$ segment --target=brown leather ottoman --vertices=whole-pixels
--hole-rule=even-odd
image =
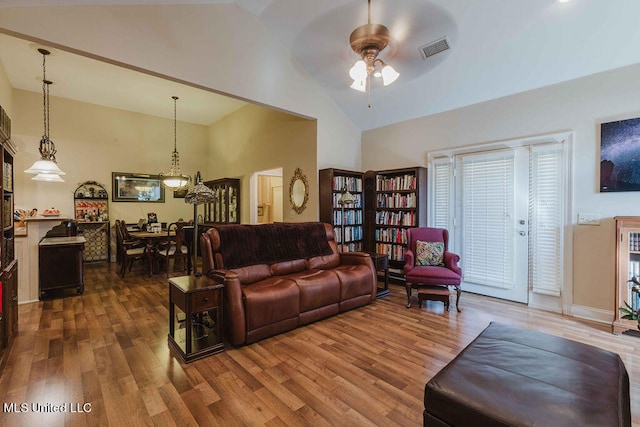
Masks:
[[[539,332],[491,322],[489,326],[452,361],[439,372],[426,384],[424,399],[424,426],[631,426],[629,379],[625,366],[617,354],[584,344]]]

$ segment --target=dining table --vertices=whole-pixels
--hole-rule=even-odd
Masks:
[[[155,256],[159,248],[162,244],[170,241],[175,235],[175,230],[173,229],[168,232],[165,228],[158,232],[152,231],[129,231],[130,236],[141,241],[145,242],[149,269],[149,275],[159,273],[159,268],[158,257]],[[189,226],[182,227],[185,231],[185,244],[190,245],[187,229]],[[191,259],[189,256],[187,263],[187,271],[189,275],[191,271]]]

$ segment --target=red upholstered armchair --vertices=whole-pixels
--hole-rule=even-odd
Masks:
[[[412,228],[407,230],[408,245],[404,255],[405,264],[404,269],[406,281],[406,288],[408,300],[407,308],[411,308],[411,289],[430,286],[454,286],[457,292],[456,307],[458,311],[461,311],[458,304],[461,292],[460,287],[462,275],[462,270],[456,265],[459,260],[459,256],[448,251],[448,230],[439,228]],[[443,265],[416,265],[416,241],[427,242],[444,242]]]

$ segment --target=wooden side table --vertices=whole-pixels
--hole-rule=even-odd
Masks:
[[[389,295],[389,291],[388,287],[389,283],[388,257],[386,254],[382,254],[373,252],[366,252],[369,253],[373,262],[376,271],[381,272],[384,279],[384,288],[378,288],[377,294],[377,298],[380,298],[384,296]]]
[[[205,276],[182,276],[169,279],[170,292],[169,311],[170,316],[168,342],[170,347],[174,349],[183,362],[188,363],[192,361],[224,350],[224,345],[222,337],[223,329],[223,293],[224,285],[219,284]],[[184,314],[184,320],[177,320],[175,309],[176,305]]]

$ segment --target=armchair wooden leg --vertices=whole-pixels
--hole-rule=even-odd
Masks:
[[[409,308],[411,307],[411,283],[409,283],[407,282],[405,286],[406,286],[407,298],[407,303],[406,307]]]
[[[456,308],[458,312],[460,312],[462,311],[459,305],[460,295],[461,297],[461,291],[460,286],[455,286],[456,290]]]

